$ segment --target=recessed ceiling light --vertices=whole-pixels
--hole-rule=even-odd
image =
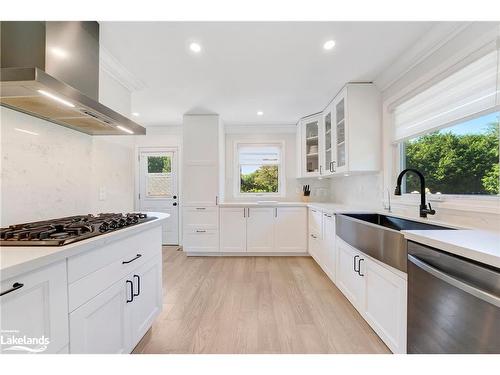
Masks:
[[[189,49],[193,52],[195,53],[199,53],[201,50],[201,45],[199,43],[195,42],[191,42],[189,46]]]
[[[258,111],[257,114],[259,116],[263,116],[264,112],[263,114],[263,111]]]
[[[42,90],[37,90],[39,93],[52,99],[67,106],[75,108],[75,105],[61,98],[46,91]]]
[[[140,115],[140,113],[136,112],[132,112],[132,115],[136,117],[139,117]]]
[[[331,50],[335,45],[336,44],[334,40],[329,40],[324,43],[323,48],[326,50]]]
[[[125,132],[130,134],[134,134],[135,133],[131,130],[123,126],[119,125],[117,125],[117,128]]]

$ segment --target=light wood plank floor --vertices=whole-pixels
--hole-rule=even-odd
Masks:
[[[347,300],[312,259],[308,257],[188,257],[181,251],[164,248],[163,253],[164,303],[163,310],[150,331],[137,346],[134,353],[389,353],[388,349]]]

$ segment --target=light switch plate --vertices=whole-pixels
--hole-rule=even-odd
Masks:
[[[102,186],[99,189],[99,200],[102,201],[106,200],[107,193],[106,192],[106,187]]]

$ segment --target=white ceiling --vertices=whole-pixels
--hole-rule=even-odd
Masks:
[[[141,114],[137,121],[145,126],[182,124],[183,113],[218,113],[227,124],[292,124],[305,115],[320,111],[347,81],[372,81],[402,53],[409,48],[433,26],[433,22],[101,22],[101,43],[123,66],[145,84],[145,88],[132,93],[132,110]],[[187,47],[192,40],[202,44],[202,52],[195,56]],[[327,39],[334,39],[337,45],[330,51],[323,50],[322,45]],[[258,110],[264,111],[263,117],[255,115]]]

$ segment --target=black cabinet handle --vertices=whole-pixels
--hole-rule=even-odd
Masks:
[[[142,256],[142,254],[137,254],[136,257],[133,258],[133,259],[126,261],[122,261],[122,264],[128,264],[136,260]]]
[[[15,291],[23,287],[25,285],[17,282],[12,285],[12,288],[9,289],[1,293],[0,292],[0,296],[2,296]]]
[[[141,288],[140,283],[140,276],[135,274],[133,276],[134,279],[137,278],[137,294],[135,293],[133,293],[134,298],[135,297],[140,295]]]
[[[358,268],[357,273],[360,274],[358,275],[363,277],[365,275],[360,272],[361,265],[361,261],[365,261],[363,260],[365,259],[361,258],[358,263]]]
[[[356,259],[360,257],[361,256],[357,255],[355,256],[354,256],[353,260],[354,262],[353,267],[355,272],[359,273],[359,271],[360,270],[356,269]]]
[[[127,298],[126,303],[128,303],[132,302],[134,298],[132,297],[134,297],[133,286],[133,282],[130,280],[126,280],[126,284],[130,284],[130,291],[131,299],[129,300],[127,295]]]

